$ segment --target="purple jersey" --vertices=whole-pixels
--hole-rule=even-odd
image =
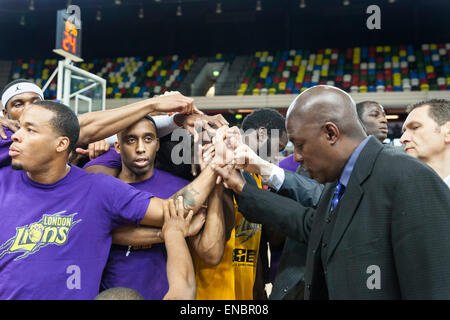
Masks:
[[[134,289],[140,293],[146,300],[161,300],[165,295],[169,288],[166,271],[166,253],[164,244],[153,244],[150,248],[131,248],[129,252],[127,247],[114,245],[112,246],[106,267],[102,279],[102,288],[106,289],[120,286]],[[161,170],[154,169],[153,176],[145,181],[129,184],[140,190],[151,192],[156,197],[165,199],[168,198],[188,184],[188,181]]]
[[[101,281],[102,272],[106,263],[111,244],[111,231],[123,225],[139,223],[144,216],[152,196],[150,193],[140,191],[117,179],[103,174],[89,174],[74,165],[65,177],[52,184],[41,184],[30,179],[26,172],[13,170],[10,166],[2,166],[0,173],[0,299],[93,299],[98,293]],[[0,148],[0,163],[5,163],[4,149],[7,148],[4,143]]]
[[[294,161],[294,154],[290,155],[279,162],[278,165],[280,168],[295,172],[298,168],[300,164],[300,163]]]
[[[105,166],[111,168],[121,168],[122,164],[121,162],[121,158],[120,154],[117,153],[113,147],[111,147],[107,152],[96,158],[86,163],[83,168],[84,169],[90,166],[96,165],[100,165]]]
[[[11,137],[14,133],[12,131],[5,127],[3,127],[4,130],[7,137],[7,138],[8,139],[4,140],[0,136],[0,167],[7,166],[11,163],[11,159],[9,156],[9,147],[12,143],[12,141]]]

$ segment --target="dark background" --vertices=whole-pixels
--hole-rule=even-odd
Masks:
[[[162,0],[158,2],[151,0],[122,0],[122,5],[116,5],[114,0],[72,0],[72,4],[80,6],[83,25],[82,58],[87,59],[124,56],[166,55],[170,54],[211,56],[217,53],[252,54],[257,50],[312,49],[332,47],[343,48],[355,46],[441,43],[450,41],[450,0],[396,0],[394,4],[384,0],[350,0],[350,6],[343,6],[342,0],[306,0],[307,8],[299,9],[300,0],[262,0],[262,11],[256,12],[256,0],[222,0],[222,14],[216,14],[217,0]],[[0,59],[35,58],[46,58],[57,57],[52,51],[55,46],[56,11],[67,7],[67,0],[35,0],[35,11],[29,11],[30,0],[0,0]],[[371,3],[381,7],[381,30],[369,30],[366,26],[367,15],[366,10]],[[180,18],[176,16],[176,8],[181,3],[183,14]],[[144,19],[137,18],[140,7],[144,9]],[[21,15],[25,16],[26,25],[22,27],[19,23]],[[97,10],[101,10],[102,20],[96,21]]]

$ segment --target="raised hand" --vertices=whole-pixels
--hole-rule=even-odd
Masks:
[[[207,143],[211,142],[212,137],[216,135],[216,129],[229,124],[221,114],[211,116],[203,114],[199,114],[193,113],[194,114],[187,115],[177,114],[174,118],[175,123],[179,126],[181,126],[189,132],[194,138],[194,142],[198,142],[201,136],[202,140],[202,143]]]
[[[183,197],[179,196],[177,199],[177,205],[176,207],[173,198],[163,202],[163,206],[164,222],[160,236],[164,240],[172,234],[176,233],[181,234],[185,237],[189,236],[190,224],[193,216],[193,212],[191,209],[186,217],[184,217],[184,206]]]
[[[251,173],[260,174],[264,176],[269,175],[269,177],[272,170],[273,164],[259,157],[248,145],[243,144],[235,149],[234,154],[234,164],[235,168],[244,170]]]
[[[229,140],[227,140],[227,132],[230,128],[227,126],[223,126],[216,131],[216,135],[213,139],[214,149],[214,157],[212,161],[212,166],[224,166],[228,164],[232,164],[234,157],[233,150]]]
[[[84,156],[89,157],[90,160],[94,159],[107,152],[110,148],[110,144],[105,140],[99,140],[101,141],[94,142],[90,144],[89,144],[87,149],[80,148],[76,148],[76,152]]]
[[[232,165],[227,165],[223,167],[218,166],[214,167],[214,171],[223,179],[223,183],[226,188],[231,189],[237,194],[241,193],[245,185],[245,181],[241,174],[239,170],[235,169]]]
[[[156,112],[173,113],[177,112],[181,114],[189,114],[194,113],[196,109],[194,106],[194,100],[185,96],[178,92],[170,92],[163,95],[156,97],[151,98],[156,102],[156,106],[154,110]]]
[[[17,120],[13,120],[2,117],[0,117],[0,135],[2,139],[6,140],[7,138],[6,134],[3,128],[3,127],[7,127],[8,128],[12,131],[15,132],[18,130],[19,130],[20,126],[19,122]]]

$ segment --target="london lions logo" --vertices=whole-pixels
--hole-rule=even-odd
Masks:
[[[60,246],[66,243],[69,233],[73,226],[83,220],[81,219],[74,221],[74,217],[77,213],[65,216],[60,216],[67,211],[63,211],[50,215],[46,214],[37,222],[32,223],[28,225],[16,228],[16,234],[2,245],[0,247],[0,251],[7,247],[7,249],[0,253],[0,259],[8,253],[24,252],[23,254],[15,258],[14,261],[16,261],[27,257],[30,255],[35,253],[44,247],[51,244]]]

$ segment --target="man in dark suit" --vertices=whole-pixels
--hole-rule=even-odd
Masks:
[[[305,279],[305,299],[450,299],[450,271],[448,267],[450,260],[450,195],[447,187],[434,171],[417,160],[386,147],[373,137],[367,137],[359,121],[353,99],[342,90],[328,86],[316,86],[305,91],[295,99],[288,111],[287,122],[288,135],[295,148],[295,160],[308,170],[310,177],[326,185],[316,209],[304,207],[296,201],[259,189],[245,182],[229,168],[215,167],[226,183],[238,196],[239,211],[246,213],[246,217],[250,222],[256,218],[263,223],[272,223],[290,237],[308,243]]]

